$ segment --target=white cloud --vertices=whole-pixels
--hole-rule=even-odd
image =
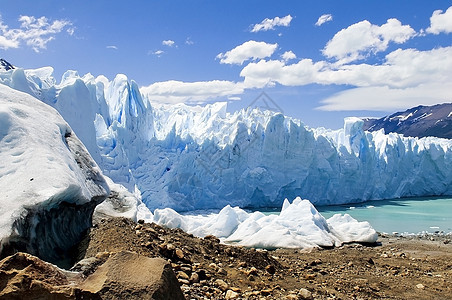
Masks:
[[[452,90],[452,82],[444,84],[432,83],[422,84],[414,87],[404,88],[391,88],[387,86],[378,86],[355,88],[338,93],[322,101],[322,105],[316,109],[330,111],[363,110],[386,111],[392,111],[420,105],[432,105],[452,101],[451,95],[449,91]]]
[[[162,45],[169,46],[167,47],[171,47],[175,46],[175,42],[172,40],[164,40],[163,42],[162,40]]]
[[[296,59],[296,55],[291,51],[288,51],[284,52],[281,56],[281,57],[284,61],[288,61],[294,59]]]
[[[430,103],[437,102],[451,101],[452,96],[450,93],[452,81],[452,47],[438,48],[427,51],[421,51],[414,49],[398,49],[386,55],[385,62],[379,65],[361,64],[350,64],[338,66],[324,61],[314,62],[309,59],[303,59],[291,65],[284,61],[273,60],[254,62],[245,66],[240,74],[244,79],[245,88],[260,88],[277,84],[285,86],[301,86],[311,84],[334,85],[349,85],[357,88],[329,98],[327,103],[321,108],[331,110],[347,110],[372,109],[391,110],[396,104],[400,106],[411,97],[415,104],[416,93]],[[375,103],[376,95],[393,100],[380,100]],[[399,104],[390,102],[395,100],[398,94],[401,100]],[[348,96],[352,96],[356,101],[344,100]],[[429,89],[433,90],[429,96]],[[343,100],[344,105],[340,106]],[[367,92],[369,96],[364,96]]]
[[[301,86],[316,82],[317,74],[325,67],[325,62],[319,62],[315,63],[310,59],[303,59],[296,63],[288,65],[283,61],[275,60],[270,60],[268,61],[262,60],[256,63],[251,63],[242,69],[240,76],[244,77],[244,83],[247,88],[260,88],[278,83],[287,86]]]
[[[75,29],[71,26],[71,22],[64,20],[56,20],[51,22],[45,17],[36,18],[32,16],[20,16],[18,20],[21,23],[19,28],[11,29],[0,20],[0,48],[5,49],[14,48],[18,48],[22,42],[31,47],[35,52],[39,52],[41,50],[46,49],[47,43],[56,38],[55,35],[61,32],[66,28],[67,28],[66,32],[72,35]]]
[[[185,41],[185,44],[188,45],[193,45],[194,43],[191,39],[190,37],[187,37]]]
[[[327,22],[329,22],[333,20],[333,16],[330,14],[324,14],[320,16],[315,24],[316,26],[320,26]]]
[[[278,46],[277,42],[274,44],[270,44],[263,42],[258,42],[251,40],[244,43],[225,53],[221,53],[217,55],[217,59],[220,59],[220,63],[227,64],[238,64],[242,65],[246,61],[250,59],[260,59],[264,58],[269,57],[274,53]]]
[[[438,10],[434,11],[430,19],[430,23],[431,23],[430,27],[425,30],[429,33],[435,34],[438,34],[442,32],[447,33],[451,33],[452,31],[452,7],[451,5],[443,14],[443,10]]]
[[[229,81],[218,80],[197,82],[185,82],[170,80],[172,81],[159,82],[152,84],[149,86],[140,88],[141,93],[152,102],[172,104],[179,103],[202,103],[220,97],[238,95],[244,92],[243,84]]]
[[[269,18],[264,19],[261,23],[257,24],[255,24],[251,30],[251,32],[255,32],[273,30],[278,26],[282,26],[287,27],[289,26],[292,19],[293,19],[291,15],[288,15],[284,17],[276,17],[273,19],[267,19]]]
[[[401,44],[405,42],[417,34],[409,25],[402,25],[400,21],[396,19],[388,19],[386,23],[380,26],[374,25],[366,20],[354,24],[340,31],[330,40],[322,51],[325,56],[329,58],[336,58],[340,64],[346,63],[365,58],[370,53],[375,53],[383,51],[387,49],[390,42]]]
[[[107,49],[111,49],[118,50],[118,47],[114,45],[110,45],[106,46]]]
[[[150,51],[149,50],[148,55],[155,55],[159,57],[166,52],[162,51],[164,50],[157,50],[155,51]]]

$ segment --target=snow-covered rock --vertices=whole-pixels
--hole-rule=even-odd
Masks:
[[[336,215],[326,220],[308,200],[303,200],[298,197],[291,203],[286,199],[279,214],[265,215],[260,212],[248,213],[237,207],[226,206],[218,213],[213,213],[202,215],[182,215],[169,208],[155,210],[153,219],[149,220],[161,225],[172,228],[180,228],[189,233],[202,237],[212,234],[220,238],[223,242],[236,244],[251,247],[271,249],[278,248],[309,248],[321,246],[338,246],[344,243],[355,242],[375,243],[378,235],[368,222],[359,222],[348,215]]]
[[[152,99],[143,99],[136,83],[120,74],[112,82],[102,76],[95,78],[89,74],[81,77],[74,71],[67,71],[58,85],[51,75],[51,67],[35,70],[16,69],[0,72],[0,82],[31,94],[56,108],[81,138],[105,174],[132,192],[138,187],[143,201],[151,210],[168,207],[181,211],[224,207],[228,205],[244,207],[280,207],[285,198],[293,199],[299,196],[309,199],[315,204],[337,204],[403,197],[435,195],[452,195],[452,141],[438,138],[408,138],[395,134],[386,135],[381,131],[369,133],[363,130],[363,121],[356,118],[345,119],[344,129],[333,131],[321,128],[313,129],[306,127],[299,121],[274,112],[248,108],[234,113],[227,113],[225,103],[217,103],[203,107],[182,105],[164,106],[151,105]]]
[[[108,195],[109,189],[97,165],[93,160],[84,146],[56,110],[31,96],[0,84],[0,240],[0,251],[3,255],[16,250],[23,250],[50,261],[57,261],[78,242],[82,235],[91,224],[91,216],[95,207]]]

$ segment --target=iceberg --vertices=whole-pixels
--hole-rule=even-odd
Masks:
[[[52,69],[47,67],[36,70],[15,69],[0,72],[0,82],[30,94],[57,109],[81,139],[103,172],[115,182],[124,185],[132,194],[138,187],[143,201],[150,210],[171,208],[178,212],[238,206],[244,208],[281,207],[285,198],[294,199],[299,196],[308,199],[315,205],[341,204],[393,198],[452,194],[452,140],[436,138],[410,138],[395,134],[386,135],[383,131],[367,132],[363,130],[363,120],[356,118],[346,118],[343,129],[333,131],[322,128],[309,128],[300,121],[276,112],[250,108],[228,114],[226,103],[216,103],[202,107],[179,104],[170,106],[153,104],[152,99],[143,97],[137,84],[122,74],[110,81],[103,76],[94,77],[90,73],[81,77],[74,71],[67,71],[59,84],[52,76]]]
[[[250,247],[270,249],[281,248],[303,248],[340,246],[344,243],[356,242],[367,243],[375,243],[378,237],[377,233],[368,222],[359,222],[348,215],[336,215],[326,220],[308,200],[303,200],[298,197],[291,203],[285,198],[280,214],[265,215],[260,212],[249,213],[237,207],[226,206],[219,213],[182,215],[169,208],[155,210],[153,218],[148,220],[169,228],[180,228],[189,233],[202,237],[212,234],[220,238],[222,242]]]
[[[17,251],[26,251],[52,262],[59,262],[81,238],[85,232],[91,225],[91,216],[95,208],[109,194],[109,188],[103,177],[100,169],[72,130],[55,109],[28,95],[0,84],[0,246],[0,255],[7,255]]]

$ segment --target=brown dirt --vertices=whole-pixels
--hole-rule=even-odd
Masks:
[[[187,299],[358,299],[452,299],[452,244],[449,236],[408,237],[390,236],[380,236],[377,245],[370,245],[351,244],[331,249],[291,250],[283,249],[272,251],[263,251],[220,244],[216,237],[197,238],[178,229],[166,229],[154,224],[138,224],[122,217],[108,220],[103,220],[93,228],[82,244],[82,257],[102,256],[101,252],[117,252],[123,250],[133,251],[151,257],[162,257],[171,261],[185,295]]]

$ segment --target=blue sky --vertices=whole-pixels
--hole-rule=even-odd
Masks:
[[[77,70],[81,76],[89,72],[95,76],[104,75],[111,80],[119,72],[136,81],[150,100],[156,103],[179,103],[198,104],[229,100],[231,110],[248,106],[263,90],[274,100],[285,114],[299,118],[309,126],[341,127],[343,116],[378,116],[422,104],[428,105],[452,101],[452,1],[265,1],[48,1],[0,0],[0,56],[17,66],[25,68],[54,67],[57,81],[67,69]]]

